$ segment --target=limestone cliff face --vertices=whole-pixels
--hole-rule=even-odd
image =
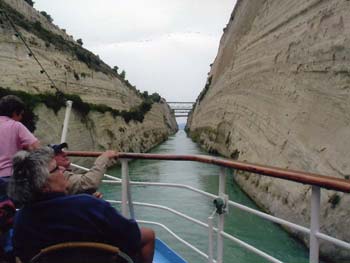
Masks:
[[[90,112],[83,120],[79,113],[73,110],[70,119],[67,140],[70,150],[91,150],[104,151],[108,149],[113,149],[118,151],[133,152],[145,152],[167,139],[169,135],[175,132],[177,125],[173,116],[167,104],[162,103],[154,103],[151,110],[147,113],[142,123],[135,121],[125,122],[123,118],[119,117],[114,117],[108,113]],[[35,134],[41,141],[43,145],[54,142],[59,142],[65,113],[63,108],[56,115],[53,110],[48,109],[44,104],[34,109],[39,118]],[[86,165],[91,164],[91,160],[85,159],[78,159],[77,162]]]
[[[123,111],[129,111],[140,105],[143,99],[130,84],[113,71],[110,67],[89,51],[83,49],[69,36],[62,30],[48,21],[45,17],[22,0],[0,0],[1,7],[11,19],[15,26],[54,82],[59,91],[69,94],[79,95],[84,102],[106,105],[116,110]],[[178,129],[175,118],[166,102],[162,99],[159,103],[153,103],[151,110],[147,112],[142,122],[136,121],[125,122],[122,117],[114,117],[109,113],[102,114],[92,111],[83,119],[78,112],[73,112],[70,123],[68,135],[68,141],[71,150],[100,150],[113,149],[123,151],[145,152],[161,142]],[[40,74],[41,69],[18,36],[5,15],[1,12],[0,17],[0,87],[24,91],[34,94],[38,94],[48,92],[54,94],[55,90],[45,74]],[[57,115],[43,105],[39,105],[34,111],[39,117],[35,133],[43,143],[59,142],[64,116],[64,109],[60,110]]]
[[[349,178],[350,172],[350,2],[342,0],[327,1],[313,0],[240,0],[237,4],[222,37],[217,56],[210,71],[207,86],[199,97],[187,125],[191,136],[209,151],[218,152],[223,155],[245,161],[318,173],[341,178]],[[274,214],[303,225],[309,226],[309,206],[310,188],[293,183],[254,175],[239,175],[236,179],[245,191],[262,207]],[[323,190],[322,194],[321,231],[350,242],[350,231],[347,231],[350,221],[349,194],[344,195]],[[321,249],[326,255],[335,254],[340,257],[345,256],[345,252],[336,252],[332,246],[322,243]]]

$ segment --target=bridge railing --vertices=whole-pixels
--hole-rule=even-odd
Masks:
[[[178,155],[129,153],[119,153],[119,158],[122,165],[122,179],[108,177],[112,180],[103,180],[107,183],[118,184],[122,184],[122,201],[109,200],[113,203],[121,203],[123,215],[128,216],[128,205],[130,216],[134,218],[134,214],[133,205],[141,205],[166,210],[170,212],[209,229],[209,245],[208,254],[201,251],[193,245],[182,239],[165,226],[156,222],[141,222],[156,224],[167,230],[181,242],[185,244],[205,258],[210,262],[223,262],[223,239],[224,237],[234,242],[252,252],[261,256],[270,262],[280,263],[283,262],[229,234],[224,232],[225,212],[229,205],[256,215],[273,222],[284,225],[290,228],[310,236],[309,257],[310,263],[314,263],[319,262],[319,240],[327,241],[343,248],[350,249],[350,243],[338,239],[327,235],[320,232],[320,224],[319,220],[320,206],[321,188],[343,192],[350,193],[350,180],[341,179],[328,176],[283,169],[278,168],[235,161],[208,156],[196,155]],[[287,180],[312,186],[310,224],[310,229],[280,218],[259,211],[229,200],[225,192],[225,182],[226,176],[224,168],[229,168]],[[178,184],[143,182],[134,182],[129,180],[128,162],[135,159],[163,160],[176,161],[193,161],[217,165],[222,167],[219,177],[219,187],[218,194],[214,195],[186,185]],[[212,199],[223,203],[222,210],[218,214],[218,224],[216,228],[213,227],[213,217],[208,217],[208,223],[202,222],[189,216],[167,207],[147,203],[133,202],[131,196],[130,185],[147,185],[184,188],[198,193]],[[71,156],[95,157],[101,154],[100,152],[67,152]],[[213,233],[217,232],[217,251],[216,260],[214,260],[213,245]]]

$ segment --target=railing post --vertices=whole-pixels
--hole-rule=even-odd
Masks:
[[[127,182],[127,197],[128,201],[129,211],[130,218],[135,219],[136,219],[134,209],[132,198],[131,191],[131,187],[129,177],[128,175]]]
[[[213,234],[214,230],[213,225],[213,216],[209,216],[211,217],[208,217],[208,249],[208,263],[213,263]]]
[[[318,263],[319,261],[319,241],[316,235],[319,231],[319,225],[320,203],[320,187],[316,186],[312,186],[311,203],[311,217],[310,222],[311,220],[310,227],[310,248],[309,257],[310,263]]]
[[[223,238],[221,234],[221,233],[224,229],[224,213],[223,213],[219,215],[218,222],[217,242],[217,263],[222,263],[223,261]],[[226,178],[225,168],[223,167],[220,168],[219,185],[219,189],[218,194],[221,198],[225,199]]]
[[[128,217],[127,201],[128,199],[128,183],[129,177],[128,172],[128,160],[126,159],[120,159],[122,167],[122,215],[126,217]]]
[[[64,120],[62,132],[61,137],[61,143],[66,142],[67,133],[68,129],[68,125],[70,117],[70,115],[72,107],[72,101],[68,100],[66,103],[65,119]]]

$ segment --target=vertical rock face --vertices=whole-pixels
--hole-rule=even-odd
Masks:
[[[77,112],[73,110],[70,118],[67,136],[67,140],[70,150],[85,150],[83,151],[96,150],[103,151],[110,149],[127,152],[145,152],[149,150],[167,139],[169,135],[175,133],[177,126],[176,121],[166,103],[154,103],[151,109],[146,115],[142,123],[135,121],[125,122],[123,118],[119,117],[114,117],[109,113],[100,113],[91,111],[87,116],[83,117]],[[37,127],[35,134],[41,141],[43,145],[60,141],[61,133],[65,112],[62,108],[56,115],[53,110],[49,109],[44,105],[36,107],[35,112],[38,117]],[[90,165],[93,160],[78,158],[74,161],[84,165]]]
[[[119,115],[113,117],[110,111],[104,114],[91,110],[85,117],[74,110],[71,118],[67,140],[72,150],[99,150],[114,149],[120,151],[127,151],[144,152],[165,140],[168,136],[177,130],[176,120],[166,102],[162,99],[158,102],[153,103],[149,111],[145,110],[148,104],[135,113],[135,111],[145,100],[130,83],[114,71],[94,54],[84,49],[62,30],[48,21],[45,17],[22,0],[0,0],[1,11],[0,16],[0,87],[20,91],[24,91],[31,94],[54,93],[56,90],[44,72],[40,73],[41,69],[38,64],[17,33],[18,31],[35,56],[53,81],[58,90],[66,94],[78,95],[84,102],[109,107],[121,113],[131,116],[131,120],[127,121]],[[43,105],[37,105],[34,111],[38,116],[35,134],[45,146],[45,144],[59,141],[64,117],[64,110],[62,109],[57,113]],[[142,110],[143,121],[135,121],[132,116],[139,114]],[[8,18],[13,22],[12,26]]]
[[[198,98],[195,108],[187,124],[190,135],[209,151],[216,152],[240,160],[317,173],[348,179],[350,175],[350,8],[350,1],[340,0],[329,1],[315,0],[240,0],[237,4],[222,37],[217,56],[212,66],[206,87]],[[310,188],[290,182],[266,178],[255,175],[238,175],[237,180],[244,190],[259,204],[271,213],[303,225],[309,226],[309,206]],[[345,240],[350,241],[350,231],[347,231],[350,221],[349,195],[322,190],[321,231]],[[350,257],[343,251],[337,251],[332,245],[321,243],[321,249],[324,254],[341,258]]]

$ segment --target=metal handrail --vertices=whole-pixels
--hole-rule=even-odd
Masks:
[[[278,224],[286,226],[292,229],[296,230],[305,234],[310,234],[310,229],[305,227],[274,216],[268,214],[260,211],[238,203],[230,200],[229,199],[228,204],[236,208],[249,213],[253,214],[262,218]],[[218,196],[187,185],[182,184],[170,183],[146,182],[130,181],[130,185],[149,186],[157,186],[170,187],[181,188],[189,190],[200,194],[206,197],[213,199],[217,198]],[[334,238],[322,233],[318,233],[315,235],[319,238],[332,243],[341,247],[348,249],[350,249],[350,243],[345,242]],[[115,180],[103,180],[102,182],[110,184],[121,184],[120,178],[114,177],[115,179],[119,179],[119,181]],[[116,202],[121,203],[120,200]],[[216,231],[215,227],[213,231]]]
[[[178,240],[182,243],[189,247],[200,255],[207,259],[208,259],[208,255],[203,252],[188,242],[181,238],[177,235],[174,232],[164,225],[158,222],[148,221],[141,220],[137,220],[137,222],[141,223],[150,224],[156,225],[161,227],[164,229]],[[216,262],[215,260],[214,262]]]
[[[278,224],[286,226],[292,229],[296,230],[305,234],[310,234],[310,229],[302,226],[274,216],[268,214],[230,200],[229,199],[228,204],[240,210],[253,214],[262,218]],[[148,186],[169,187],[180,188],[192,191],[200,194],[206,197],[213,199],[217,198],[218,196],[198,189],[188,185],[171,183],[146,182],[130,181],[130,185],[141,186]],[[166,210],[170,212],[197,224],[208,228],[208,224],[205,223],[188,216],[166,206],[162,206],[153,204],[149,204],[137,202],[132,202],[136,205],[141,205],[161,209]],[[350,243],[340,240],[319,232],[315,235],[319,238],[344,248],[350,249]],[[111,180],[103,180],[102,183],[113,184],[121,184],[121,181]],[[121,201],[108,200],[108,202],[121,204]],[[217,228],[212,229],[216,232]]]
[[[233,236],[221,230],[219,234],[233,241],[239,245],[250,250],[273,263],[283,263],[277,259],[276,259],[264,252]],[[138,202],[132,202],[136,205],[149,207],[163,209],[188,220],[201,226],[208,228],[210,228],[210,225],[193,218],[182,213],[174,209],[164,206],[146,203]],[[184,244],[205,258],[209,260],[209,256],[188,242],[184,240],[178,236],[172,231],[167,227],[157,222],[151,222],[147,221],[137,220],[137,222],[144,223],[149,223],[154,224],[160,226],[177,239]],[[105,200],[113,204],[121,204],[121,201],[109,200]],[[213,231],[218,232],[218,229],[213,227]],[[217,262],[214,259],[213,262]]]
[[[350,180],[343,179],[334,177],[299,171],[279,168],[270,166],[260,165],[230,160],[204,155],[179,155],[157,154],[133,153],[119,152],[118,155],[120,159],[139,159],[160,160],[183,161],[193,161],[217,165],[225,167],[254,173],[287,180],[305,184],[318,186],[322,188],[343,192],[350,193]],[[68,156],[92,157],[96,157],[102,154],[102,152],[67,151]]]
[[[216,196],[188,186],[176,184],[150,183],[143,183],[129,182],[128,169],[128,161],[132,159],[173,160],[171,161],[194,161],[218,165],[222,167],[219,177],[219,187],[218,196],[226,200],[226,205],[232,205],[238,208],[252,213],[279,224],[284,224],[297,230],[310,235],[310,263],[315,263],[319,261],[319,239],[325,240],[346,248],[350,248],[350,244],[319,232],[320,188],[324,188],[344,192],[350,192],[350,181],[332,177],[266,166],[246,163],[208,156],[198,155],[173,155],[151,154],[127,153],[118,153],[118,156],[122,163],[122,213],[127,217],[127,204],[133,204],[131,197],[130,184],[137,184],[160,185],[186,188],[211,197]],[[300,183],[312,185],[311,204],[311,220],[310,229],[298,225],[290,222],[244,206],[229,200],[225,194],[225,179],[226,175],[223,167],[227,167],[269,176],[288,180]],[[277,259],[234,237],[223,231],[224,225],[224,214],[219,214],[217,230],[213,228],[211,223],[209,224],[201,223],[187,216],[184,216],[179,212],[158,205],[146,204],[149,206],[165,209],[172,212],[200,225],[209,226],[209,239],[211,238],[213,231],[217,232],[217,263],[222,263],[223,255],[223,237],[228,238],[243,247],[263,257],[271,262],[282,262]],[[67,152],[69,156],[73,156],[94,157],[99,156],[102,152]],[[214,262],[212,255],[212,246],[209,250],[208,262]],[[107,182],[114,183],[121,183],[114,180]],[[134,213],[130,206],[130,214]]]
[[[310,230],[307,228],[280,218],[276,217],[260,211],[238,203],[230,200],[228,200],[228,204],[240,210],[247,212],[268,220],[272,222],[286,226],[301,232],[305,234],[310,234]],[[170,183],[145,182],[130,181],[130,185],[151,186],[159,186],[170,187],[181,188],[189,190],[200,194],[213,200],[218,197],[218,196],[198,189],[187,185]],[[102,182],[110,184],[121,184],[121,181],[107,180],[103,180]],[[324,234],[321,234],[323,238]],[[349,246],[345,248],[350,248]]]

